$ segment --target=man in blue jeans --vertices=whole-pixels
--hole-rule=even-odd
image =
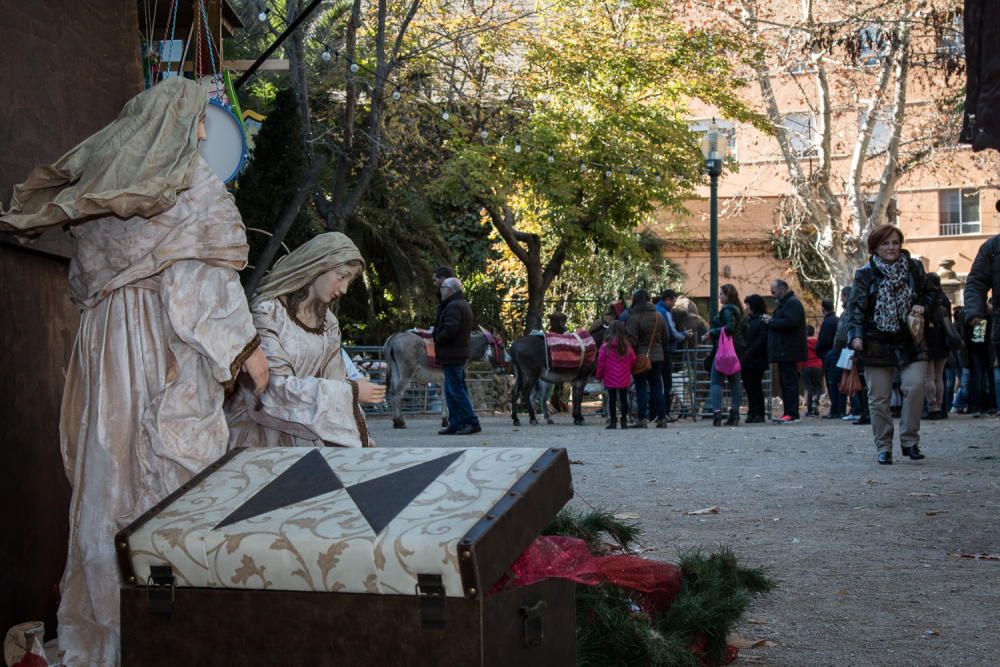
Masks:
[[[433,332],[436,356],[444,371],[444,392],[449,414],[447,427],[439,431],[439,435],[468,435],[477,433],[482,430],[478,419],[474,412],[465,381],[465,367],[469,359],[470,337],[473,326],[473,317],[471,309],[464,295],[461,282],[456,277],[447,277],[441,284],[441,305]]]

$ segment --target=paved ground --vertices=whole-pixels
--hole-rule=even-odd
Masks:
[[[926,461],[902,460],[897,447],[894,466],[876,466],[870,428],[812,418],[795,425],[744,425],[738,428],[713,428],[708,421],[678,423],[665,430],[605,431],[592,416],[585,427],[573,427],[566,415],[556,415],[557,425],[511,428],[509,417],[484,417],[482,434],[465,438],[436,436],[437,420],[410,417],[408,430],[393,430],[388,419],[371,419],[372,431],[380,446],[564,446],[574,461],[575,507],[593,506],[636,515],[645,531],[646,556],[672,561],[683,548],[729,544],[751,565],[766,567],[779,583],[778,590],[754,607],[740,633],[744,638],[772,640],[776,646],[744,650],[739,664],[806,665],[1000,665],[1000,561],[963,559],[955,554],[1000,554],[1000,420],[962,417],[922,425]],[[715,506],[719,513],[692,515],[686,513]]]

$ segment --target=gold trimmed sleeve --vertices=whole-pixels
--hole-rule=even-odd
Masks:
[[[238,375],[244,363],[255,351],[261,344],[260,334],[256,334],[236,357],[230,365],[230,380],[224,383],[224,387],[226,395],[231,394],[235,387]]]
[[[359,386],[354,380],[347,380],[352,390],[352,405],[355,422],[358,429],[359,436],[362,447],[373,447],[374,445],[370,440],[366,421],[363,410],[361,407],[359,399]]]

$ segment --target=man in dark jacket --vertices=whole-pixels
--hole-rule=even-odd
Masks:
[[[816,355],[823,361],[823,370],[826,381],[828,395],[830,399],[830,411],[825,419],[834,419],[842,417],[845,411],[844,406],[844,400],[838,389],[838,385],[841,378],[841,370],[836,365],[838,358],[834,353],[834,341],[839,320],[834,310],[833,301],[829,299],[824,299],[821,304],[825,315],[818,335],[815,351]]]
[[[971,144],[974,152],[990,148],[1000,150],[1000,115],[997,110],[1000,103],[998,83],[1000,79],[1000,48],[993,32],[1000,20],[1000,4],[994,0],[966,0],[963,15],[964,23],[965,67],[967,79],[963,124],[958,142]]]
[[[985,242],[980,248],[968,275],[964,291],[964,321],[973,327],[987,317],[987,292],[992,291],[994,302],[992,329],[992,343],[1000,349],[1000,309],[996,308],[996,298],[1000,290],[1000,234]]]
[[[473,326],[473,314],[462,290],[462,283],[456,278],[450,277],[443,280],[441,286],[441,306],[433,332],[436,356],[444,371],[444,391],[449,414],[447,427],[438,432],[442,435],[470,435],[481,431],[481,426],[472,406],[465,380],[465,367],[470,357],[470,337]]]
[[[778,365],[784,415],[775,421],[783,423],[791,423],[800,421],[799,406],[799,375],[797,363],[807,359],[807,337],[804,307],[784,280],[777,279],[771,282],[771,294],[775,298],[777,305],[772,315],[766,320],[768,324],[768,347],[769,361]]]

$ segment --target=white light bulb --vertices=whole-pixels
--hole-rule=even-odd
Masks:
[[[581,172],[585,172],[587,170],[587,166],[585,163],[581,163],[579,168]]]
[[[350,66],[350,71],[353,73],[357,73],[359,69],[359,67],[357,63],[352,63]]]
[[[446,121],[449,120],[450,116],[450,114],[446,111],[444,112],[443,112],[441,116],[442,120]]]
[[[517,153],[521,153],[522,149],[521,145],[518,142],[514,147],[514,152]]]
[[[547,161],[550,163],[554,163],[555,159],[553,155],[550,154],[549,156],[548,154]]]
[[[487,130],[486,131],[485,129],[481,131],[480,135],[483,140],[487,139],[489,134]]]
[[[397,101],[401,98],[401,93],[397,90],[392,93],[392,98]]]
[[[268,19],[268,15],[266,11],[262,11],[258,13],[257,17],[260,22],[264,22]]]
[[[605,177],[607,178],[611,178],[612,174],[612,172],[611,170],[607,170],[605,173]]]
[[[661,176],[657,174],[655,177],[655,181],[657,182],[660,182],[661,180]]]
[[[328,50],[324,50],[321,55],[321,59],[325,62],[329,63],[331,61],[332,57],[329,51]]]

